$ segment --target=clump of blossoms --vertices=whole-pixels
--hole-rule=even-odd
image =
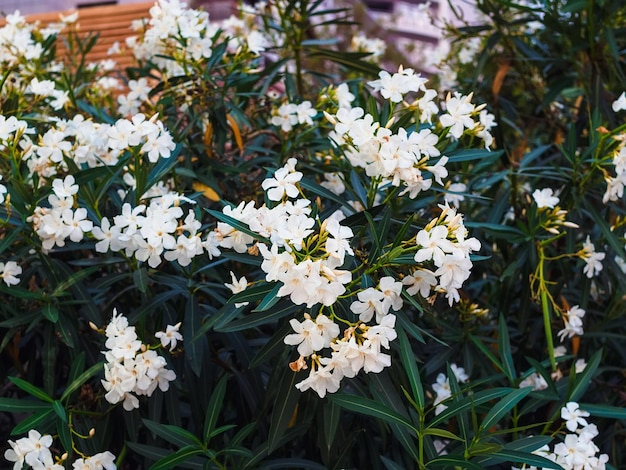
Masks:
[[[167,364],[165,359],[139,340],[134,326],[130,326],[126,317],[114,310],[112,318],[105,330],[106,340],[105,345],[107,350],[103,352],[107,361],[104,366],[105,378],[101,382],[106,391],[105,398],[109,403],[115,404],[122,402],[124,409],[128,411],[139,407],[138,395],[150,397],[157,387],[164,392],[169,389],[169,383],[177,378],[175,372],[166,368]],[[175,326],[169,328],[160,338],[163,345],[176,345],[176,340],[182,339]]]
[[[21,470],[26,466],[35,470],[62,470],[65,468],[63,464],[68,455],[64,455],[59,458],[54,458],[50,449],[53,443],[53,437],[47,434],[43,435],[34,429],[31,429],[26,437],[21,438],[16,441],[8,440],[10,448],[5,451],[4,456],[6,460],[13,463],[13,470]],[[117,468],[114,462],[115,457],[111,452],[107,451],[90,456],[83,456],[74,461],[72,468],[75,470],[114,470]]]
[[[127,38],[126,43],[140,63],[149,62],[162,72],[166,78],[185,74],[184,64],[204,61],[210,58],[217,43],[226,41],[229,54],[247,53],[254,56],[263,51],[268,45],[268,39],[255,23],[255,11],[247,7],[249,14],[241,18],[231,17],[221,22],[211,22],[206,11],[188,8],[186,3],[175,0],[158,0],[150,10],[150,18],[146,21],[136,21],[132,26],[139,35]]]
[[[589,423],[585,418],[589,417],[589,413],[580,409],[579,404],[575,402],[568,402],[561,409],[561,417],[565,422],[565,427],[569,432],[564,436],[563,440],[555,445],[552,450],[547,444],[532,453],[546,458],[561,466],[565,470],[604,470],[609,460],[608,454],[600,454],[600,450],[592,440],[599,435],[597,428],[593,423]],[[538,470],[533,466],[525,466],[524,469],[531,470]],[[519,469],[511,467],[515,470]]]
[[[441,153],[440,147],[448,140],[459,140],[465,133],[482,138],[488,148],[493,140],[487,129],[494,124],[490,114],[482,113],[484,105],[476,106],[471,103],[471,96],[449,95],[445,103],[447,113],[442,114],[433,125],[433,120],[439,111],[439,107],[434,100],[437,96],[437,91],[426,88],[427,79],[410,69],[401,67],[397,73],[380,72],[379,79],[369,83],[372,88],[392,103],[392,117],[394,110],[414,113],[419,130],[408,132],[403,126],[392,132],[394,117],[385,123],[377,122],[372,114],[366,114],[363,108],[347,106],[339,108],[335,115],[326,114],[327,119],[333,124],[334,129],[329,136],[354,167],[363,168],[367,176],[378,179],[380,186],[390,185],[394,187],[403,188],[399,195],[407,194],[412,200],[421,192],[431,188],[433,180],[444,187],[443,179],[449,175],[445,166],[450,158]],[[412,101],[407,101],[411,95]]]
[[[471,266],[469,254],[480,246],[477,240],[468,237],[460,214],[448,206],[442,206],[442,214],[401,247],[400,252],[412,253],[416,266],[432,262],[437,268],[432,272],[425,267],[411,272],[400,281],[389,275],[380,275],[374,287],[358,288],[353,276],[360,275],[358,268],[352,271],[345,269],[354,255],[351,245],[353,231],[340,223],[344,215],[336,211],[324,220],[319,220],[319,211],[313,211],[311,201],[304,198],[300,182],[304,174],[297,170],[297,160],[292,158],[262,183],[267,198],[273,205],[256,208],[253,201],[223,208],[223,214],[246,225],[251,232],[239,230],[226,221],[219,221],[212,238],[219,248],[232,249],[240,253],[260,254],[263,258],[261,269],[265,274],[265,282],[280,282],[276,297],[288,297],[295,305],[303,305],[318,312],[316,316],[306,313],[303,320],[291,319],[290,324],[295,333],[285,336],[285,343],[297,347],[299,358],[290,365],[294,371],[310,368],[309,376],[295,386],[301,390],[314,389],[320,396],[337,391],[343,378],[355,377],[360,371],[378,373],[391,364],[391,356],[384,352],[396,337],[395,326],[396,316],[390,312],[399,310],[403,307],[402,292],[405,285],[410,296],[420,292],[425,297],[431,294],[431,288],[436,292],[445,292],[450,304],[459,299],[458,290],[469,274]],[[344,298],[352,300],[348,308],[354,315],[355,322],[340,317],[334,306]],[[235,293],[242,292],[249,284],[246,278],[238,279],[233,275],[233,283],[226,285]]]

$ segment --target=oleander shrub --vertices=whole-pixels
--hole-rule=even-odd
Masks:
[[[133,24],[126,43],[112,49],[111,60],[91,64],[85,58],[97,39],[80,31],[80,17],[62,18],[57,26],[32,25],[15,12],[0,31],[0,235],[1,420],[5,465],[15,469],[230,468],[618,468],[623,460],[624,354],[626,123],[624,10],[611,1],[477,2],[481,23],[449,26],[452,48],[439,77],[421,75],[418,64],[382,64],[384,44],[359,34],[348,7],[315,0],[281,0],[241,7],[240,14],[220,23],[176,0],[158,0],[145,20]],[[124,49],[137,63],[124,71],[116,70],[114,56]],[[58,52],[58,41],[66,41],[67,56]]]

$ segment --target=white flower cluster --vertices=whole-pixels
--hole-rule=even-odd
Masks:
[[[560,443],[556,444],[552,451],[547,444],[532,453],[546,458],[561,466],[565,470],[605,470],[609,458],[607,454],[599,454],[600,450],[592,440],[598,435],[597,427],[585,419],[590,414],[579,408],[579,404],[575,402],[568,402],[561,410],[561,417],[565,422],[566,427],[569,432]],[[527,466],[525,470],[539,470],[534,466]],[[519,470],[514,466],[512,470]]]
[[[126,256],[133,256],[140,261],[147,262],[150,267],[156,268],[164,258],[168,261],[176,261],[182,266],[188,266],[194,257],[204,253],[205,242],[201,241],[201,223],[197,220],[193,211],[189,210],[186,216],[179,204],[183,201],[191,201],[175,193],[166,193],[151,199],[148,205],[143,204],[133,207],[128,203],[123,204],[121,214],[114,216],[112,225],[107,217],[103,217],[100,226],[93,228],[92,234],[99,241],[95,247],[96,251],[102,253],[109,251],[123,251]]]
[[[19,10],[6,16],[6,24],[0,30],[0,61],[3,65],[3,70],[10,70],[14,66],[27,64],[32,61],[40,58],[43,51],[42,43],[36,39],[32,32],[38,27],[33,23],[27,23],[25,17],[21,15]],[[51,25],[46,29],[41,31],[44,40],[54,34],[58,34],[62,30],[62,25]]]
[[[10,448],[6,450],[4,456],[6,460],[13,463],[13,470],[22,470],[25,465],[35,470],[65,470],[61,460],[54,461],[50,448],[53,442],[52,436],[48,435],[42,435],[36,430],[33,429],[28,432],[28,437],[21,438],[16,441],[8,441]],[[115,457],[111,452],[107,451],[88,457],[82,457],[73,462],[73,470],[115,470],[116,466],[114,462]]]
[[[448,407],[442,403],[451,397],[451,392],[449,378],[445,373],[439,373],[434,384],[432,384],[433,391],[435,392],[435,399],[433,404],[435,405],[435,414],[438,415]],[[456,381],[461,383],[465,383],[470,379],[464,368],[452,363],[450,366]]]
[[[310,201],[303,198],[292,201],[287,198],[300,196],[297,185],[303,174],[295,169],[297,161],[293,157],[271,177],[263,181],[262,186],[267,192],[268,200],[280,202],[271,209],[265,205],[255,209],[253,201],[234,207],[224,207],[223,213],[249,226],[250,230],[269,240],[271,244],[257,243],[254,248],[264,257],[260,268],[266,273],[266,282],[279,281],[283,284],[277,293],[279,297],[289,296],[292,302],[298,305],[305,304],[309,307],[319,303],[330,306],[345,292],[345,285],[352,280],[351,272],[338,269],[344,262],[346,254],[353,255],[349,240],[353,235],[351,228],[340,225],[338,219],[330,218],[321,223],[310,216],[311,212]],[[209,239],[218,246],[244,253],[255,240],[252,236],[238,230],[224,222],[219,222]],[[314,229],[319,224],[319,230]]]
[[[294,126],[300,124],[313,125],[313,120],[312,119],[317,113],[315,109],[312,106],[311,102],[307,100],[300,103],[301,104],[287,103],[283,104],[273,110],[272,114],[271,124],[281,127],[282,132],[288,132],[292,130]]]
[[[433,220],[423,229],[419,231],[416,237],[417,251],[413,259],[418,263],[432,262],[436,269],[432,271],[425,268],[418,268],[413,274],[403,278],[403,284],[408,285],[407,292],[412,295],[418,292],[426,298],[432,288],[436,292],[445,292],[450,305],[459,300],[460,296],[458,290],[469,276],[471,271],[472,265],[470,258],[471,253],[480,249],[480,242],[475,238],[467,238],[468,232],[463,222],[463,216],[447,205],[439,207],[443,210],[441,215]]]
[[[112,125],[94,122],[79,114],[70,120],[56,120],[55,125],[37,138],[35,143],[25,135],[20,145],[24,149],[23,158],[32,174],[36,174],[43,178],[51,178],[61,171],[68,171],[64,158],[72,159],[78,166],[86,166],[90,168],[117,164],[121,155],[127,150],[136,151],[153,164],[161,158],[169,158],[175,147],[172,137],[155,115],[148,119],[142,114],[135,114],[131,120],[121,119]]]
[[[83,238],[85,233],[91,231],[93,224],[87,217],[87,210],[83,208],[74,208],[75,203],[74,196],[80,188],[71,174],[62,179],[54,179],[52,183],[53,194],[48,196],[49,208],[43,207],[36,207],[32,216],[28,219],[32,224],[35,231],[42,241],[43,251],[49,251],[55,246],[63,247],[68,238],[74,242],[80,242]]]
[[[13,470],[21,470],[25,464],[36,470],[42,470],[46,469],[55,470],[63,470],[64,466],[54,463],[50,448],[53,442],[52,436],[48,435],[42,435],[36,430],[33,429],[28,432],[28,437],[21,438],[16,441],[8,441],[11,448],[6,450],[4,456],[7,461],[14,462]]]
[[[449,175],[445,166],[449,157],[443,156],[438,148],[439,136],[431,130],[433,117],[440,110],[433,100],[437,95],[436,91],[425,87],[427,79],[417,74],[411,69],[400,68],[399,72],[392,74],[381,70],[379,79],[368,84],[393,103],[403,103],[407,108],[416,109],[421,123],[429,126],[410,133],[401,127],[395,134],[385,125],[375,121],[372,115],[366,113],[361,107],[341,106],[334,116],[326,114],[327,119],[334,125],[334,130],[329,136],[335,144],[344,148],[344,153],[354,167],[364,168],[366,175],[375,178],[381,178],[381,183],[405,188],[399,195],[408,194],[411,199],[431,187],[433,180],[443,186],[443,179]],[[467,128],[490,144],[492,139],[487,129],[494,125],[492,115],[481,111],[483,106],[476,107],[470,102],[471,96],[466,97],[456,96],[447,100],[447,113],[440,117],[440,123],[445,128],[449,128],[448,135],[458,139]],[[410,104],[403,102],[407,93],[418,93],[422,95]],[[473,120],[473,115],[480,115],[481,123]],[[430,159],[439,157],[434,166]]]
[[[256,55],[265,49],[268,44],[267,37],[254,25],[255,15],[248,15],[247,21],[233,16],[221,23],[209,21],[209,14],[205,11],[188,8],[186,3],[175,0],[158,0],[150,10],[150,18],[146,21],[136,21],[133,25],[134,30],[141,34],[126,39],[127,46],[132,49],[134,55],[140,62],[150,61],[164,74],[166,78],[184,74],[184,63],[211,58],[216,41],[227,41],[227,49],[231,54],[244,50]]]
[[[105,398],[109,403],[115,404],[122,401],[124,409],[128,411],[139,407],[139,401],[137,397],[144,395],[150,397],[158,386],[165,393],[169,388],[169,382],[176,379],[175,372],[166,368],[167,364],[165,359],[153,350],[146,347],[138,338],[134,326],[130,326],[126,317],[114,310],[112,318],[105,331],[107,339],[105,343],[107,350],[103,352],[107,361],[104,366],[105,378],[101,382],[106,391]]]
[[[294,371],[308,368],[304,358],[310,355],[311,363],[311,370],[308,377],[295,386],[302,391],[313,389],[322,398],[328,393],[333,393],[338,390],[342,379],[355,377],[362,369],[365,373],[378,373],[391,365],[391,356],[381,350],[390,348],[390,342],[396,339],[395,323],[396,317],[392,314],[385,315],[378,324],[371,326],[361,323],[345,330],[343,336],[339,338],[340,327],[324,315],[318,315],[314,323],[307,313],[303,322],[293,319],[289,322],[296,333],[285,336],[285,344],[298,345],[299,359],[291,364]],[[324,357],[317,354],[320,350],[329,347],[332,351],[330,357]]]

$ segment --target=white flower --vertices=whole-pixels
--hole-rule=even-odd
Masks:
[[[22,274],[22,268],[14,261],[7,261],[6,263],[0,262],[0,278],[4,281],[7,286],[16,285],[20,282],[18,276]]]
[[[473,129],[476,124],[471,115],[475,108],[471,101],[472,95],[464,96],[457,93],[452,97],[449,93],[446,100],[446,109],[447,113],[440,116],[440,123],[445,128],[449,127],[448,135],[456,139],[461,137],[465,129]]]
[[[293,319],[290,320],[290,324],[295,333],[287,335],[284,340],[285,344],[292,345],[298,345],[297,349],[299,354],[304,357],[310,356],[314,352],[324,348],[326,342],[321,330],[316,323],[311,320],[307,313],[303,322]]]
[[[236,294],[244,291],[248,287],[248,282],[245,276],[238,280],[232,270],[230,273],[232,281],[232,284],[224,283],[225,286],[230,289],[233,294]],[[249,302],[243,302],[239,303],[235,303],[235,307],[238,308],[242,306],[245,306],[249,304]]]
[[[605,257],[605,252],[596,252],[593,244],[591,243],[589,235],[588,235],[585,242],[583,246],[583,251],[580,256],[585,262],[585,266],[583,270],[587,277],[591,278],[597,275],[602,271],[603,267],[601,262]]]
[[[265,179],[262,183],[262,187],[267,193],[268,198],[273,201],[281,201],[285,194],[289,197],[294,198],[298,196],[299,192],[296,183],[300,181],[303,175],[300,171],[290,171],[287,167],[282,167],[275,172],[272,178]]]
[[[566,312],[563,317],[565,328],[559,331],[558,334],[562,342],[565,337],[570,338],[584,334],[582,318],[583,318],[586,312],[576,304]]]
[[[566,421],[566,425],[567,429],[571,432],[575,432],[579,425],[583,426],[587,426],[587,422],[584,418],[589,416],[589,413],[585,411],[579,409],[579,404],[575,402],[568,402],[565,406],[561,408],[561,418]]]
[[[181,325],[181,322],[179,322],[175,325],[167,325],[165,332],[161,331],[155,333],[155,337],[160,340],[161,344],[164,348],[169,346],[170,351],[174,350],[177,346],[177,342],[183,340],[183,336],[179,333],[179,329]]]
[[[411,274],[404,277],[402,281],[402,285],[407,286],[406,292],[412,296],[419,292],[422,297],[427,298],[430,294],[432,287],[437,285],[437,280],[432,271],[423,268],[419,268]]]
[[[24,462],[34,468],[43,468],[53,466],[52,455],[49,449],[54,439],[49,435],[42,435],[36,430],[33,429],[28,432],[28,436],[17,440],[17,442],[9,441],[11,449],[6,450],[4,456],[8,461],[15,462],[13,470],[21,470]]]
[[[359,300],[353,302],[350,306],[350,310],[359,316],[360,321],[367,322],[371,320],[375,312],[377,319],[382,319],[386,312],[383,309],[383,304],[384,294],[380,291],[374,288],[370,287],[358,293],[357,296]]]
[[[546,188],[542,189],[537,189],[533,192],[532,196],[539,209],[547,207],[550,208],[554,208],[559,202],[559,197],[555,196],[553,190],[550,188]]]
[[[532,387],[532,391],[537,391],[547,389],[548,385],[543,376],[535,372],[520,382],[519,387],[520,388],[528,387]]]
[[[626,110],[626,92],[622,92],[618,99],[612,103],[612,108],[614,112],[618,112],[622,110]]]

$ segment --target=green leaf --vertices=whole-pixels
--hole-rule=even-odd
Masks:
[[[484,470],[483,467],[469,461],[459,456],[448,455],[444,456],[438,457],[426,463],[426,468],[460,468],[466,470]]]
[[[284,337],[292,331],[292,326],[287,322],[285,322],[278,331],[276,331],[273,335],[259,350],[249,363],[249,368],[254,368],[267,361],[285,350]]]
[[[514,407],[533,390],[529,387],[520,389],[516,389],[512,391],[491,408],[483,420],[480,426],[480,431],[485,432],[489,432],[489,429],[496,424]]]
[[[347,206],[347,203],[345,199],[333,193],[329,190],[321,186],[315,182],[307,179],[302,179],[299,184],[303,188],[317,195],[327,199],[331,201],[335,202],[341,206]]]
[[[29,399],[8,398],[0,397],[0,412],[14,413],[31,412],[45,410],[49,410],[51,404]]]
[[[452,403],[443,411],[432,420],[429,427],[435,426],[462,412],[470,410],[477,406],[487,402],[501,397],[509,393],[512,389],[508,388],[499,387],[493,389],[477,392],[456,402]]]
[[[502,364],[495,355],[480,339],[475,336],[470,334],[469,337],[472,342],[477,346],[484,355],[488,357],[491,361],[499,370],[503,371],[504,369]]]
[[[63,447],[66,451],[70,451],[72,448],[72,438],[70,428],[67,423],[67,421],[59,417],[57,417],[56,421],[56,425],[57,433]]]
[[[218,417],[221,411],[226,390],[228,376],[224,375],[217,384],[212,393],[208,404],[205,416],[203,436],[204,444],[208,447],[210,436],[216,425]]]
[[[49,396],[46,392],[24,380],[17,377],[7,377],[10,381],[22,390],[34,397],[38,398],[44,402],[53,403],[53,398]]]
[[[42,307],[42,312],[45,318],[49,320],[50,322],[55,323],[58,321],[59,316],[59,312],[56,306],[51,303],[47,303]]]
[[[214,330],[222,332],[230,332],[239,331],[252,328],[274,322],[285,316],[293,313],[301,309],[302,306],[295,305],[289,301],[284,301],[279,303],[277,307],[269,312],[266,311],[250,314],[239,320],[233,321],[224,325],[216,326]]]
[[[507,462],[520,463],[545,469],[563,470],[563,467],[556,463],[544,457],[527,452],[503,448],[488,455],[490,461],[493,460],[497,462]]]
[[[184,349],[186,361],[189,361],[192,371],[199,377],[202,371],[204,354],[204,345],[207,341],[206,336],[194,337],[194,332],[201,328],[201,314],[198,299],[195,295],[191,295],[187,298],[183,326],[184,331],[183,336],[186,338],[194,338],[186,344]]]
[[[573,386],[568,396],[568,401],[578,402],[578,400],[584,393],[590,384],[600,363],[603,351],[600,348],[592,357],[588,362],[583,372],[577,375]]]
[[[141,293],[146,293],[148,288],[149,281],[149,277],[146,268],[142,266],[142,267],[138,269],[133,272],[133,278],[134,284]]]
[[[51,295],[54,297],[65,295],[67,290],[81,280],[87,277],[91,274],[97,271],[102,268],[99,266],[92,266],[92,267],[80,269],[56,285],[55,289]]]
[[[295,386],[299,378],[298,374],[286,368],[278,389],[278,394],[275,401],[271,416],[268,438],[268,453],[271,453],[278,448],[295,412],[301,393]]]
[[[166,425],[143,418],[142,422],[150,431],[163,439],[167,442],[180,447],[191,446],[202,447],[202,444],[196,436],[190,432],[177,426],[171,425]]]
[[[376,418],[381,419],[388,423],[400,424],[417,433],[417,429],[404,417],[392,409],[373,400],[363,397],[355,395],[350,395],[341,393],[332,395],[328,398],[343,408],[352,411],[370,416]]]
[[[102,371],[103,371],[104,362],[98,362],[82,373],[71,382],[70,382],[65,390],[61,396],[60,400],[63,401],[70,397],[71,394],[79,388],[92,377]]]
[[[221,212],[209,209],[204,210],[220,221],[225,223],[237,230],[250,236],[254,239],[266,243],[268,246],[272,244],[268,239],[251,230],[248,225],[236,219]]]
[[[322,422],[323,426],[323,435],[326,446],[326,451],[329,452],[333,444],[338,427],[341,410],[339,406],[334,401],[327,401],[323,406]]]
[[[259,304],[252,312],[258,312],[265,311],[274,306],[281,298],[276,295],[282,286],[280,283],[276,283],[271,291],[267,293],[263,299]]]
[[[150,468],[150,470],[165,470],[177,467],[191,458],[197,455],[203,454],[204,450],[191,446],[186,446],[154,463]]]
[[[57,415],[64,423],[68,423],[68,419],[66,411],[63,405],[60,400],[55,400],[52,405],[52,408]]]
[[[579,404],[580,409],[589,412],[591,416],[614,419],[619,420],[626,420],[626,408],[606,405],[592,404],[584,404]],[[1,402],[0,404],[0,410],[1,408]]]
[[[500,315],[498,325],[498,347],[502,365],[502,370],[509,380],[511,385],[515,384],[516,374],[511,351],[510,340],[507,325],[503,315]]]
[[[422,433],[426,436],[429,435],[439,437],[444,439],[464,441],[465,440],[449,431],[443,429],[437,428],[428,428]]]
[[[551,436],[530,436],[528,437],[522,438],[508,443],[504,445],[504,449],[519,451],[532,452],[548,444],[554,440]]]
[[[448,163],[462,162],[487,158],[493,161],[499,158],[504,154],[503,150],[494,151],[490,151],[486,149],[468,149],[464,150],[460,150],[451,152],[447,154],[448,158],[449,158]]]
[[[401,358],[404,369],[407,375],[412,392],[412,396],[419,408],[418,412],[421,416],[425,405],[424,396],[424,392],[418,368],[417,367],[417,360],[414,354],[407,336],[403,328],[398,328],[397,333],[399,341]]]
[[[268,294],[272,293],[276,288],[277,285],[279,287],[283,285],[279,283],[271,283],[261,282],[261,283],[247,288],[243,291],[233,295],[228,299],[228,303],[231,304],[249,302],[255,302],[261,299],[266,299]]]
[[[22,420],[19,424],[15,426],[11,432],[12,435],[17,435],[25,433],[32,429],[36,429],[43,433],[47,431],[48,426],[55,421],[56,414],[51,407],[46,410],[43,410],[34,414],[27,418]]]

